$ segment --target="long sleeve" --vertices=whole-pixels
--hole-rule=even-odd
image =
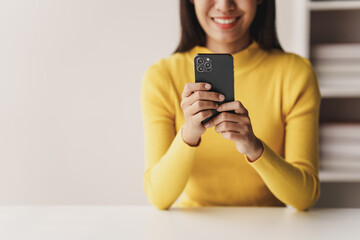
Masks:
[[[303,66],[298,68],[292,75],[291,80],[284,84],[284,104],[283,108],[285,129],[285,139],[284,158],[271,149],[268,143],[262,142],[264,150],[260,158],[253,162],[248,161],[250,165],[254,167],[270,190],[280,201],[299,210],[305,210],[311,207],[318,199],[320,195],[320,186],[318,174],[319,167],[318,160],[318,130],[319,112],[321,97],[316,76],[307,60],[302,59]]]
[[[186,144],[182,139],[182,126],[177,133],[175,127],[175,112],[173,104],[174,94],[171,83],[171,80],[166,70],[160,61],[148,69],[144,76],[141,89],[141,102],[143,118],[145,153],[145,171],[143,180],[145,193],[150,202],[159,209],[168,209],[177,199],[184,189],[189,178],[195,157],[195,154],[198,147],[192,147]]]

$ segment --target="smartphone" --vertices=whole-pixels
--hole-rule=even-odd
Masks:
[[[219,104],[234,101],[234,75],[233,58],[231,54],[221,54],[215,53],[213,54],[197,54],[194,59],[195,82],[203,82],[210,83],[212,87],[210,90],[216,92],[223,94],[226,99]],[[200,123],[204,124],[219,114],[219,112],[212,108],[213,115],[206,119]],[[228,111],[231,112],[235,111]]]

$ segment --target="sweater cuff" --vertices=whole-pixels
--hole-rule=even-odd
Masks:
[[[180,135],[181,141],[186,145],[191,148],[196,148],[200,145],[201,141],[201,136],[197,145],[190,145],[186,143],[183,139],[182,135],[183,125],[179,130],[178,135]]]
[[[175,146],[176,146],[174,150],[179,153],[181,152],[182,155],[190,156],[194,156],[201,142],[201,137],[198,145],[194,146],[189,145],[183,140],[182,135],[182,131],[183,127],[181,127],[178,131],[176,135],[172,145]]]
[[[269,166],[273,164],[270,163],[275,159],[277,159],[279,158],[278,154],[273,151],[266,143],[261,140],[260,140],[262,144],[264,149],[262,154],[258,159],[253,162],[250,161],[246,155],[244,155],[246,162],[252,166],[257,170],[265,169]]]
[[[182,138],[182,126],[178,131],[173,141],[172,145],[171,145],[167,154],[170,156],[176,157],[180,157],[182,159],[186,159],[190,161],[193,161],[194,159],[199,145],[197,146],[191,146],[184,142]]]

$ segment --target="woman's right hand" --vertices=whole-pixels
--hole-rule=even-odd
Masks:
[[[206,128],[200,123],[204,120],[209,117],[213,114],[212,109],[216,109],[220,105],[216,102],[222,102],[225,98],[223,95],[215,92],[210,92],[211,85],[207,83],[187,83],[184,88],[182,95],[181,107],[184,113],[185,118],[185,122],[182,131],[182,137],[185,142],[189,145],[194,146],[198,145],[200,140],[201,135],[206,131]]]

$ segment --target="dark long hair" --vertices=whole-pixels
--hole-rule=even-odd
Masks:
[[[278,39],[275,26],[275,0],[263,0],[261,4],[257,6],[256,14],[252,23],[250,27],[250,33],[253,39],[258,42],[260,47],[265,50],[269,50],[273,48],[283,51]],[[197,19],[195,11],[194,6],[189,0],[180,0],[180,11],[181,33],[181,37],[180,42],[175,52],[183,52],[187,51],[191,49],[197,45],[201,46],[205,46],[206,42],[206,35],[204,31],[200,25]]]

